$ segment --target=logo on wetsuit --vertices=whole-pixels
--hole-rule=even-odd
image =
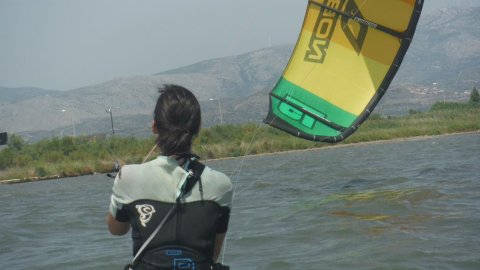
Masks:
[[[136,205],[137,210],[140,215],[140,221],[143,227],[146,227],[146,225],[150,220],[155,210],[153,206],[148,204],[145,204],[141,205]]]

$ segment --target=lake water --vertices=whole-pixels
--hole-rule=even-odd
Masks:
[[[236,184],[234,207],[223,261],[235,270],[270,269],[349,269],[480,269],[480,133],[365,145],[361,145],[245,158],[208,162],[209,166],[227,172]],[[102,175],[10,185],[0,185],[1,220],[0,227],[0,261],[3,269],[121,269],[131,258],[130,236],[115,237],[108,234],[105,222],[112,180]]]

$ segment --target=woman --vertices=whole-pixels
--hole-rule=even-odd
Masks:
[[[228,226],[229,216],[232,199],[232,184],[227,176],[200,163],[195,155],[191,153],[192,140],[199,133],[201,121],[200,107],[196,97],[188,90],[178,85],[165,85],[161,90],[156,104],[152,132],[157,135],[157,145],[161,152],[160,156],[149,162],[138,165],[124,165],[115,179],[107,221],[110,232],[114,235],[124,235],[132,228],[134,262],[129,266],[133,269],[214,269],[221,266],[215,263],[220,253]],[[147,239],[152,236],[151,243]]]

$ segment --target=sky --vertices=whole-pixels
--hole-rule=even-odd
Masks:
[[[208,59],[235,55],[271,46],[295,43],[302,23],[307,1],[301,0],[104,0],[0,0],[0,87],[36,87],[54,90],[68,90],[103,82],[123,76],[148,75],[191,64]],[[480,0],[425,0],[424,12],[431,12],[439,8],[452,5],[480,6]]]

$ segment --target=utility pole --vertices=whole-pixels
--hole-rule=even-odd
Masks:
[[[115,135],[114,130],[113,117],[112,113],[112,109],[111,107],[107,109],[106,108],[106,112],[110,114],[111,126],[112,134],[112,138]]]
[[[221,125],[223,125],[223,115],[222,110],[221,99],[219,98],[217,99],[211,98],[208,100],[213,101],[218,101],[219,113],[220,126]]]
[[[73,128],[73,137],[77,137],[76,136],[75,122],[74,119],[73,110],[71,109],[70,108],[71,120]],[[65,109],[60,110],[63,112],[67,112],[67,110]]]

